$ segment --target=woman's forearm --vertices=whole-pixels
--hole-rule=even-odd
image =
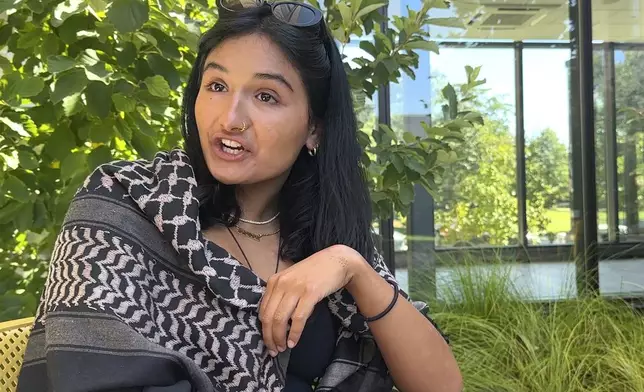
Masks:
[[[462,378],[456,361],[448,345],[434,326],[409,302],[400,295],[395,306],[385,317],[370,323],[370,328],[398,389],[404,392],[460,392],[463,387]],[[346,287],[356,302],[361,313],[369,318],[385,310],[392,300],[393,287],[362,259],[352,263],[355,269],[350,282]]]

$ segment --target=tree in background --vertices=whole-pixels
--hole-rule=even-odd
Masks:
[[[216,21],[217,13],[213,0],[65,0],[13,0],[0,2],[0,123],[0,320],[33,315],[43,283],[51,250],[71,198],[87,175],[100,164],[116,159],[150,158],[158,150],[181,146],[179,117],[182,92],[196,54],[199,36]],[[386,5],[382,0],[360,0],[342,1],[324,0],[325,19],[342,49],[358,36],[365,54],[346,66],[350,83],[355,93],[361,124],[360,142],[366,150],[362,161],[368,175],[376,213],[388,214],[395,210],[404,212],[413,198],[413,183],[420,183],[429,190],[436,187],[433,176],[441,176],[463,130],[481,121],[479,115],[458,109],[460,102],[446,89],[449,116],[432,127],[433,133],[422,136],[393,132],[389,127],[369,125],[360,104],[371,100],[378,86],[399,80],[403,72],[412,77],[418,65],[418,50],[438,52],[438,47],[429,37],[427,25],[459,24],[455,20],[429,17],[431,8],[447,8],[444,1],[423,0],[421,8],[387,20],[377,11]],[[389,30],[381,31],[380,22],[388,22]]]
[[[518,243],[518,204],[516,194],[516,140],[508,125],[514,120],[514,109],[499,97],[492,96],[484,84],[479,84],[466,100],[466,107],[476,107],[484,116],[484,123],[463,131],[464,140],[458,150],[458,159],[449,166],[435,196],[435,219],[441,246],[470,246],[479,244],[506,245]],[[541,154],[531,160],[532,166],[527,167],[533,182],[545,184],[564,179],[559,186],[567,190],[568,178],[567,170],[561,177],[551,177],[551,173],[542,170],[539,166],[568,169],[566,148],[558,140],[547,148],[541,145],[550,140],[552,131],[545,131],[526,146],[526,150]],[[547,187],[534,189],[527,201],[527,216],[529,232],[536,234],[545,234],[549,221],[546,211],[548,196],[544,191]],[[443,99],[438,99],[432,107],[433,117],[440,116]],[[443,80],[442,75],[433,75],[434,80]],[[473,68],[478,74],[480,68]]]
[[[568,161],[568,152],[566,146],[559,139],[553,129],[545,129],[536,137],[526,142],[526,184],[528,200],[538,197],[543,199],[544,207],[548,209],[555,207],[559,203],[568,203],[570,199],[570,173]]]

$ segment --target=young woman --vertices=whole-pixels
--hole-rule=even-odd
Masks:
[[[185,92],[182,121],[185,149],[159,153],[153,161],[115,162],[99,167],[87,180],[72,202],[53,254],[50,270],[18,384],[20,392],[115,391],[177,392],[182,391],[391,391],[394,384],[402,391],[459,391],[463,387],[458,367],[443,336],[398,287],[372,244],[370,202],[359,164],[360,152],[349,86],[340,55],[318,9],[292,2],[269,4],[236,0],[221,0],[219,22],[205,34]]]

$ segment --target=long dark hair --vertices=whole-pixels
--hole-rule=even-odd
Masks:
[[[361,149],[357,139],[357,126],[349,84],[340,53],[334,41],[323,22],[316,26],[304,28],[291,26],[276,19],[267,5],[237,12],[233,17],[221,17],[216,25],[203,35],[183,99],[182,128],[186,151],[191,160],[199,186],[200,220],[204,229],[220,222],[230,227],[238,221],[241,211],[236,199],[235,186],[220,183],[212,176],[206,164],[200,144],[194,109],[200,86],[205,59],[214,48],[226,39],[252,34],[260,34],[269,38],[275,43],[298,71],[305,85],[310,105],[310,119],[321,125],[318,154],[314,157],[309,156],[305,147],[301,151],[280,193],[279,204],[282,245],[280,251],[283,258],[297,262],[320,250],[335,244],[344,244],[358,251],[367,261],[372,262],[374,245],[371,233],[371,203],[363,172],[360,165]]]

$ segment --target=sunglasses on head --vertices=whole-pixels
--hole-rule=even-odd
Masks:
[[[263,6],[266,4],[270,5],[272,13],[277,19],[292,26],[301,27],[308,27],[316,25],[322,20],[322,12],[311,5],[293,1],[248,0],[217,0],[217,5],[220,10],[229,13],[234,13],[241,10]]]

